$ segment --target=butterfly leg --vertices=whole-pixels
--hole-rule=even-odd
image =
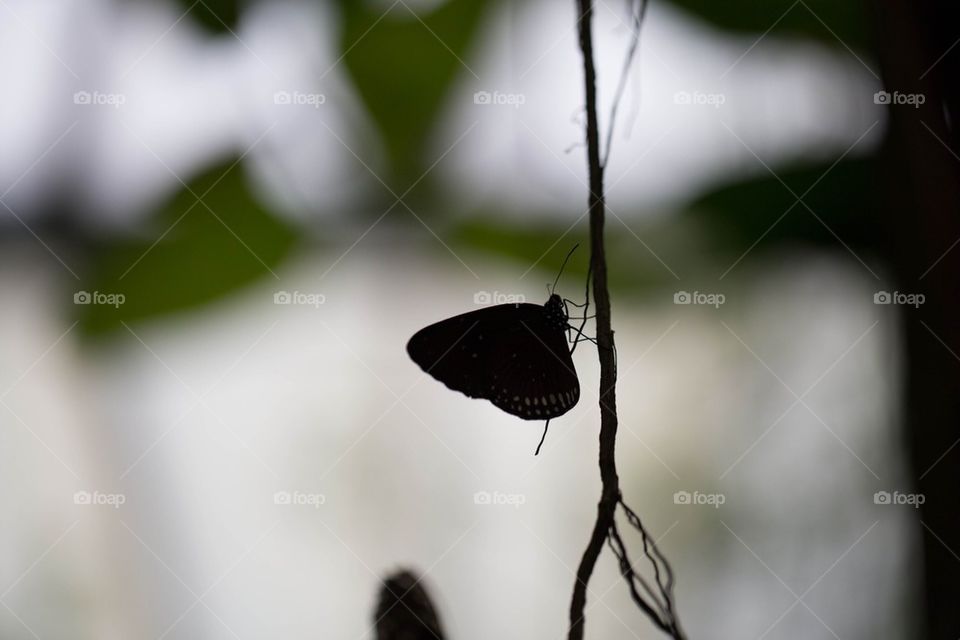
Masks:
[[[570,300],[564,299],[565,310],[569,319],[570,316],[567,304],[568,303],[579,309],[583,310],[584,316],[581,320],[579,328],[568,325],[568,342],[569,340],[569,328],[576,331],[577,336],[573,341],[573,345],[570,350],[571,356],[582,338],[588,338],[582,333],[588,319],[588,315],[590,298],[590,280],[592,272],[592,262],[588,268],[585,290],[585,300],[582,305]]]
[[[582,327],[577,327],[573,325],[568,325],[568,331],[574,331],[577,337],[573,340],[574,348],[579,342],[584,341],[588,341],[596,345],[597,344],[596,339],[591,337],[584,334]]]
[[[545,440],[550,421],[549,419],[545,422],[545,427],[540,441],[537,447],[535,452],[535,456],[539,454],[541,448]]]
[[[592,337],[588,336],[584,334],[575,327],[571,326],[567,328],[570,330],[577,331],[578,335],[574,343],[574,349],[577,344],[583,341],[587,341],[599,347],[599,345],[596,339]],[[613,351],[614,355],[614,362],[616,363],[617,351],[615,345]],[[573,350],[571,348],[571,353]]]
[[[577,338],[577,342],[588,341],[596,346],[598,344],[596,339],[587,335],[580,333]]]
[[[565,298],[563,298],[564,310],[566,315],[569,321],[570,315],[569,308],[567,307],[568,303],[576,305],[577,304]],[[568,343],[571,342],[571,334],[570,336],[571,327],[568,322],[567,330],[566,328],[567,339]]]
[[[583,335],[583,329],[589,316],[585,316],[582,318],[573,318],[576,319],[582,320],[580,327],[578,328],[572,325],[568,324],[567,335],[568,342],[572,342],[571,354],[582,339],[590,339]],[[571,305],[578,308],[583,308],[585,313],[589,305],[589,301],[587,301],[582,305],[576,303],[568,299],[563,299],[568,320],[570,317],[569,310],[566,305],[569,303]],[[571,339],[570,332],[575,331],[577,335],[576,339]]]

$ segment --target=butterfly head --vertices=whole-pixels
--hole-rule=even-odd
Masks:
[[[547,320],[550,325],[562,329],[566,329],[568,322],[567,314],[562,300],[558,294],[551,294],[547,302],[544,306]]]

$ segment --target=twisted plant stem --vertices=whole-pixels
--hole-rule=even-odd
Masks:
[[[616,466],[615,453],[618,422],[616,407],[616,365],[614,335],[611,325],[611,314],[604,241],[605,201],[603,187],[604,164],[601,159],[597,110],[596,79],[591,28],[593,12],[592,0],[577,0],[579,41],[583,59],[586,112],[586,135],[589,175],[590,272],[592,276],[596,319],[596,337],[600,367],[600,383],[599,404],[601,415],[599,442],[599,463],[602,487],[594,528],[578,568],[570,608],[569,640],[582,640],[584,633],[584,613],[589,582],[599,556],[605,543],[609,543],[618,561],[634,602],[659,628],[678,640],[683,638],[675,613],[672,590],[673,580],[672,571],[635,514],[622,500]],[[654,566],[656,590],[643,579],[630,562],[627,548],[616,526],[615,516],[618,505],[622,505],[630,525],[643,536],[644,554]],[[633,56],[634,45],[628,55]]]
[[[583,58],[587,123],[586,132],[589,173],[589,188],[590,268],[592,273],[595,305],[596,338],[600,364],[600,399],[601,423],[599,441],[599,462],[602,484],[602,491],[593,532],[579,564],[570,609],[569,640],[582,640],[584,632],[584,613],[588,583],[613,523],[620,492],[615,460],[615,445],[618,425],[615,400],[616,373],[613,352],[614,341],[612,329],[603,233],[605,213],[605,201],[603,193],[603,167],[600,160],[599,131],[596,103],[596,74],[594,66],[591,28],[593,7],[591,0],[577,0],[579,41]]]

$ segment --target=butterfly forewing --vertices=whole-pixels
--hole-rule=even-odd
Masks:
[[[449,387],[470,397],[487,399],[502,410],[525,419],[536,420],[556,417],[565,413],[574,406],[579,398],[579,384],[566,341],[564,328],[567,317],[558,318],[559,298],[555,304],[552,299],[546,306],[525,303],[494,306],[456,316],[429,326],[416,333],[407,344],[408,355],[426,372]]]

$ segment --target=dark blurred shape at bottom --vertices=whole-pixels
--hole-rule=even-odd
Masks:
[[[387,577],[381,587],[374,616],[377,640],[445,640],[436,610],[420,578],[412,571],[402,569]]]

